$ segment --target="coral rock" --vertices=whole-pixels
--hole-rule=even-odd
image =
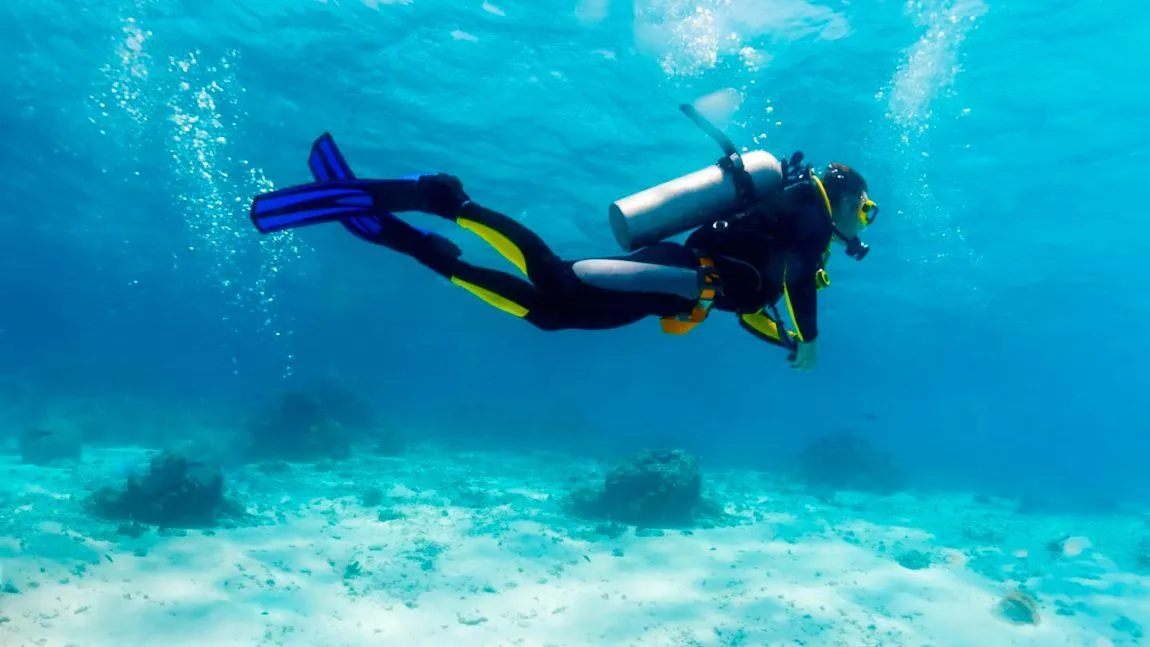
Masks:
[[[691,523],[703,509],[702,480],[697,459],[683,450],[641,452],[608,472],[602,491],[582,491],[573,496],[575,505],[584,515],[602,517],[639,526],[677,526]]]
[[[223,473],[218,466],[165,451],[153,457],[146,468],[130,476],[122,487],[108,487],[94,493],[88,502],[89,508],[95,514],[104,518],[137,522],[167,527],[198,527],[215,525],[221,517],[235,514],[238,509],[224,497]]]

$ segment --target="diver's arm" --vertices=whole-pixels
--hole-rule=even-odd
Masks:
[[[787,271],[784,292],[784,297],[788,311],[793,323],[797,340],[803,343],[812,343],[818,338],[817,313],[817,284],[813,271],[797,271],[793,273]],[[807,264],[801,264],[800,268],[804,270]],[[792,269],[793,264],[789,264],[788,270]]]

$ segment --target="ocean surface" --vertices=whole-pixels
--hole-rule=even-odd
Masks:
[[[1150,92],[1146,87],[1150,5],[1058,0],[729,1],[159,0],[10,0],[0,5],[0,136],[0,645],[14,645],[645,645],[1135,645],[1150,622],[1150,430],[1146,293]],[[808,374],[719,314],[685,337],[662,335],[655,319],[617,330],[542,332],[476,299],[406,258],[358,240],[336,224],[261,236],[247,217],[256,193],[308,181],[308,146],[330,131],[362,178],[441,171],[459,175],[472,198],[532,226],[565,259],[619,254],[606,214],[611,201],[714,163],[721,152],[678,109],[695,104],[744,150],[802,151],[816,167],[840,160],[862,171],[882,212],[863,236],[873,251],[859,263],[836,251],[828,268],[834,285],[820,293],[820,365]],[[641,451],[695,460],[720,520],[661,523],[612,518],[608,532],[558,504],[573,488],[601,486]],[[83,502],[101,487],[139,477],[159,450],[191,452],[189,470],[209,461],[249,516],[227,524],[101,516]],[[244,437],[304,420],[300,438],[342,429],[348,452],[265,459],[247,453]],[[410,221],[451,237],[475,261],[510,267],[480,240],[443,221],[415,214]],[[838,461],[875,461],[888,479],[837,482]],[[1036,602],[1042,622],[1019,622],[997,602],[1014,594]],[[857,448],[813,477],[812,448]],[[82,453],[38,460],[30,448],[82,447]],[[928,559],[912,568],[894,552],[914,550]]]

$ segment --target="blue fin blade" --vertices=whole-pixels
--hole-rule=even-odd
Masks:
[[[321,182],[340,180],[354,180],[355,176],[331,134],[326,132],[313,142],[308,161],[309,168],[316,181]],[[392,214],[385,212],[381,214],[357,214],[340,220],[344,227],[359,238],[381,245],[383,239],[384,225],[383,219],[396,217]]]
[[[305,184],[272,191],[258,195],[253,200],[250,211],[251,220],[258,230],[265,233],[326,222],[341,221],[354,215],[371,214],[374,201],[367,188],[353,180]]]
[[[385,236],[385,222],[380,216],[373,214],[352,215],[341,220],[346,229],[358,237],[369,242],[386,245]],[[390,214],[384,214],[389,218],[396,218]]]
[[[319,182],[338,180],[351,180],[356,179],[354,175],[330,133],[324,132],[313,144],[309,156],[308,165],[315,180]]]
[[[315,181],[322,182],[345,180],[354,180],[355,176],[331,134],[325,131],[313,144],[309,155],[308,164]],[[393,214],[386,212],[367,214],[357,214],[340,220],[344,227],[359,238],[378,244],[390,246],[389,233],[398,227],[388,221],[397,218]],[[408,228],[424,233],[424,230],[407,225]],[[411,179],[419,177],[414,175]]]

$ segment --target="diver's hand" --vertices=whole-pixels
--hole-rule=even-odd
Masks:
[[[782,161],[783,183],[783,188],[787,188],[807,181],[809,177],[809,165],[803,164],[804,158],[802,151],[795,151],[789,160]]]
[[[799,341],[797,345],[795,356],[791,363],[792,368],[804,372],[810,371],[817,363],[817,341],[805,342]]]
[[[449,218],[454,217],[466,203],[470,201],[469,196],[464,192],[461,180],[454,176],[441,173],[431,175],[424,175],[418,178],[418,185],[423,204],[421,210],[425,212]]]

